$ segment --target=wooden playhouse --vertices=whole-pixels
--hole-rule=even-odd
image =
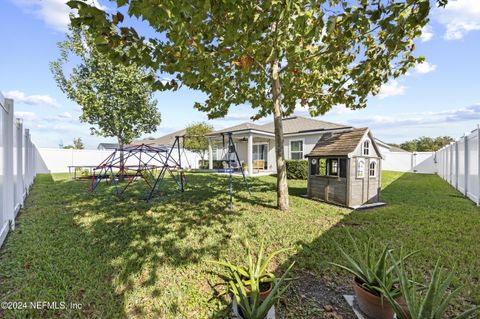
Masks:
[[[380,205],[381,173],[381,161],[382,157],[373,137],[368,128],[359,128],[333,133],[324,134],[317,143],[310,153],[306,156],[308,160],[308,184],[307,188],[309,197],[344,206],[356,208]]]

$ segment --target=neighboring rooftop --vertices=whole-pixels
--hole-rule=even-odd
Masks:
[[[101,150],[103,149],[107,150],[111,149],[115,149],[118,148],[118,144],[116,143],[99,143],[99,146],[98,144],[97,149]]]
[[[171,145],[174,143],[175,139],[176,136],[180,136],[185,135],[186,129],[181,129],[183,130],[176,131],[172,133],[162,136],[158,138],[150,138],[135,140],[130,144],[133,145],[138,145],[143,144],[153,146],[166,146]]]
[[[348,131],[321,135],[322,136],[307,157],[320,156],[346,156],[355,151],[356,148],[365,134],[368,130],[368,128],[359,128]]]
[[[407,152],[407,151],[395,145],[387,144],[389,147],[391,152]]]

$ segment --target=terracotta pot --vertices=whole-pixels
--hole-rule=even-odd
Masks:
[[[268,297],[272,290],[273,286],[273,284],[271,283],[269,283],[269,287],[268,289],[263,291],[261,290],[259,294],[260,298],[263,300],[264,300]],[[245,286],[245,287],[247,294],[250,294],[251,290],[250,290],[249,286]]]
[[[373,319],[394,319],[394,313],[393,309],[391,305],[386,298],[382,298],[369,292],[366,290],[354,280],[353,285],[359,308],[363,312],[368,316]]]

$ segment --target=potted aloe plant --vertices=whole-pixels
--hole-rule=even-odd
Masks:
[[[394,265],[404,261],[416,252],[413,252],[406,255],[401,254],[400,258],[396,260],[390,258],[392,250],[387,244],[381,251],[377,248],[376,243],[371,239],[360,248],[350,234],[349,235],[353,249],[353,254],[348,254],[341,246],[337,245],[341,253],[347,261],[345,265],[334,263],[329,263],[350,273],[354,276],[352,284],[358,305],[361,311],[373,319],[390,319],[394,318],[394,311],[390,303],[384,294],[384,291],[388,291],[390,296],[402,304],[398,278],[394,270]]]
[[[275,318],[275,313],[274,306],[283,295],[288,287],[287,282],[292,279],[287,276],[294,264],[293,262],[279,279],[272,273],[267,270],[269,264],[273,257],[288,249],[278,250],[265,258],[263,243],[255,259],[247,242],[247,266],[238,266],[229,262],[221,261],[209,261],[223,266],[228,269],[228,273],[223,276],[226,288],[221,294],[233,294],[232,310],[234,317],[241,319],[270,319]]]
[[[440,319],[445,317],[445,313],[453,297],[458,293],[459,288],[448,294],[448,290],[453,277],[453,271],[446,276],[440,268],[438,259],[430,281],[425,287],[411,280],[408,275],[403,261],[398,264],[394,263],[394,268],[399,280],[401,294],[406,304],[400,304],[396,296],[389,291],[388,287],[384,286],[382,289],[384,294],[391,304],[396,314],[398,319]],[[463,312],[454,319],[479,318],[474,316],[480,311],[478,306]]]

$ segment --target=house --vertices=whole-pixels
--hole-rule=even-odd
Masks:
[[[399,147],[392,145],[386,143],[378,139],[375,139],[376,142],[378,147],[379,148],[381,153],[384,154],[392,152],[408,152],[403,149]]]
[[[118,148],[120,146],[116,143],[100,143],[97,147],[98,150],[114,150]]]
[[[227,152],[226,147],[228,140],[227,133],[231,131],[234,143],[241,162],[246,164],[249,176],[260,171],[272,173],[276,171],[274,126],[272,122],[264,124],[256,124],[247,122],[220,130],[214,132],[206,135],[209,140],[209,168],[213,169],[213,161],[218,160],[227,160]],[[304,159],[306,154],[310,153],[317,142],[325,133],[338,132],[346,130],[352,130],[351,126],[342,125],[315,119],[298,116],[283,118],[284,144],[285,159]],[[233,157],[228,160],[235,160]]]
[[[355,208],[368,204],[374,204],[380,202],[381,176],[380,172],[382,156],[376,142],[368,128],[359,128],[324,134],[313,148],[306,156],[308,160],[308,176],[307,193],[309,197],[316,198],[332,203]]]

